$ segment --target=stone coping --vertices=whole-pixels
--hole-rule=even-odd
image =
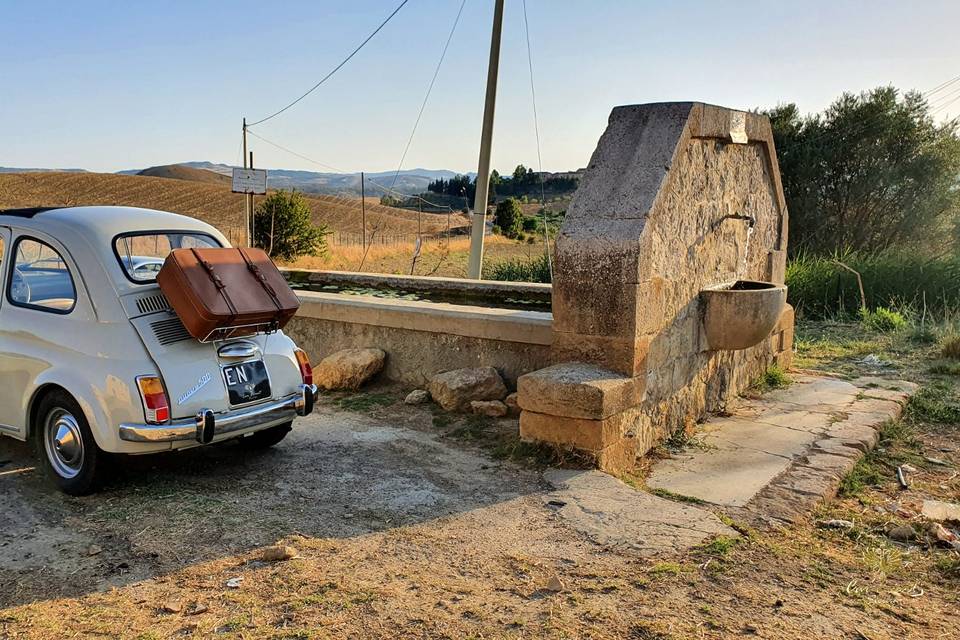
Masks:
[[[409,291],[430,291],[460,294],[468,296],[483,297],[520,296],[531,300],[550,301],[553,287],[549,284],[462,279],[458,278],[423,276],[414,276],[303,269],[280,269],[289,280],[317,285],[353,286],[386,289],[399,289]]]
[[[360,295],[350,295],[298,290],[297,294],[301,303],[297,316],[328,321],[379,326],[416,331],[451,334],[468,337],[526,344],[547,345],[552,344],[552,314],[545,312],[527,311],[432,302],[389,299]]]

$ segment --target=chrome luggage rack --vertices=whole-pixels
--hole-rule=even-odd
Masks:
[[[198,338],[198,341],[205,344],[219,342],[226,340],[242,337],[246,337],[258,334],[272,334],[279,330],[276,322],[266,322],[220,327],[212,330],[203,338]]]

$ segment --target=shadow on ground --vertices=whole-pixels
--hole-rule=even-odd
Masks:
[[[295,534],[324,538],[349,538],[462,513],[543,490],[539,473],[489,460],[478,453],[398,423],[322,407],[313,416],[299,421],[296,428],[282,443],[269,451],[249,452],[231,443],[161,455],[125,458],[118,466],[116,476],[101,493],[77,499],[60,494],[46,481],[27,444],[0,438],[0,608],[44,599],[80,595],[168,573],[188,565],[235,554]]]

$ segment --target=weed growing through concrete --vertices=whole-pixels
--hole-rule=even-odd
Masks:
[[[698,498],[681,494],[675,493],[666,489],[658,488],[649,489],[649,492],[659,497],[677,502],[699,505],[704,505],[709,504],[705,501]]]
[[[785,371],[778,365],[774,364],[767,368],[766,370],[754,384],[753,389],[758,392],[763,393],[773,390],[785,388],[791,384],[791,380]]]

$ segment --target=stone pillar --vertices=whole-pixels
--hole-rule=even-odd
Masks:
[[[708,352],[701,334],[699,290],[737,279],[784,281],[787,216],[769,121],[763,116],[698,103],[686,102],[615,107],[570,207],[556,242],[554,269],[552,361],[562,365],[522,377],[518,384],[522,437],[574,447],[593,455],[601,466],[623,467],[629,446],[641,454],[671,430],[687,427],[741,389],[775,359],[784,361],[784,338],[792,339],[792,314],[785,314],[769,339],[745,351]],[[600,396],[604,409],[584,410],[574,398]],[[547,407],[542,398],[555,397]]]

